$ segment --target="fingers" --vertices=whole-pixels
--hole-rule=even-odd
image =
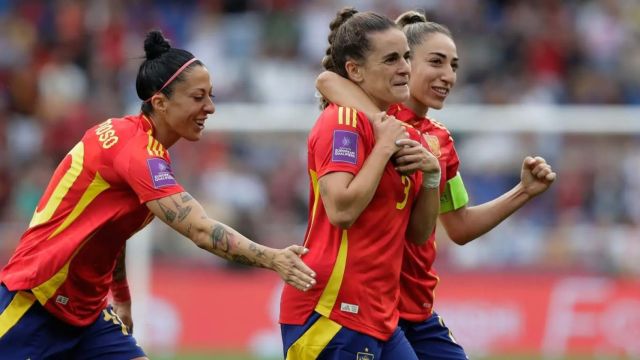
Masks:
[[[309,250],[308,249],[298,245],[293,245],[287,248],[296,254],[298,255],[302,255],[307,254]]]
[[[414,162],[409,164],[398,166],[395,168],[398,172],[403,174],[408,173],[412,173],[419,170],[421,165],[419,162]]]
[[[295,268],[292,271],[292,275],[291,280],[295,282],[303,288],[303,290],[307,290],[309,289],[316,284],[316,281],[312,278],[301,271]]]
[[[399,157],[395,159],[395,161],[398,166],[411,164],[414,163],[419,162],[423,159],[423,155],[419,154],[407,154],[409,155],[404,155]]]
[[[306,265],[303,261],[298,258],[296,258],[294,262],[294,268],[299,271],[306,275],[309,279],[307,282],[311,283],[312,285],[316,284],[314,279],[316,275],[314,271]]]
[[[396,141],[396,145],[400,147],[402,147],[415,148],[420,146],[422,145],[418,142],[414,140],[408,139],[410,138],[406,138],[404,139],[403,139]],[[408,136],[409,136],[408,132],[407,135]]]
[[[554,172],[549,173],[551,174],[546,175],[545,179],[550,182],[551,182],[555,181],[556,177],[556,173]]]
[[[542,179],[552,172],[551,166],[545,163],[546,164],[540,164],[535,167],[532,171],[532,175],[538,177],[536,178]]]

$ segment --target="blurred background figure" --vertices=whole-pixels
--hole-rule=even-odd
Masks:
[[[529,123],[523,131],[478,132],[493,106],[526,105],[527,109],[587,105],[605,106],[616,105],[629,112],[640,110],[640,2],[633,0],[401,0],[393,1],[367,0],[126,0],[0,0],[0,267],[7,263],[54,169],[87,129],[116,113],[138,113],[140,106],[132,80],[143,56],[139,47],[148,29],[159,26],[175,47],[186,48],[210,67],[218,112],[209,120],[215,130],[215,121],[240,103],[263,106],[271,110],[234,120],[255,131],[206,132],[199,144],[177,143],[170,153],[179,182],[203,203],[208,213],[265,245],[278,248],[302,242],[307,219],[306,131],[263,131],[280,120],[277,112],[308,107],[309,118],[298,119],[311,125],[319,113],[314,85],[327,43],[328,23],[343,5],[380,12],[392,18],[409,9],[425,10],[427,18],[447,25],[453,33],[461,60],[456,89],[448,98],[447,107],[482,106],[477,118],[454,119],[434,111],[430,115],[447,125],[454,135],[472,205],[490,200],[516,185],[522,159],[529,154],[543,155],[559,175],[551,191],[536,199],[480,241],[459,248],[439,234],[437,267],[442,279],[437,291],[441,313],[472,357],[520,359],[514,355],[574,355],[586,360],[593,354],[640,358],[640,298],[640,132],[548,132],[544,121]],[[212,354],[223,360],[244,352],[259,355],[277,354],[280,341],[272,310],[279,279],[207,256],[187,242],[180,241],[159,222],[152,230],[151,307],[168,315],[164,320],[148,321],[148,337],[173,323],[177,340],[147,344],[169,358],[192,359],[185,354]],[[244,307],[246,316],[214,323],[201,316],[200,306]],[[584,124],[588,128],[606,129],[607,117],[599,124]],[[481,329],[474,325],[494,322],[495,328]],[[510,122],[526,121],[515,116]]]

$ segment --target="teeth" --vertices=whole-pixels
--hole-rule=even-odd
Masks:
[[[439,88],[433,88],[435,91],[441,94],[445,95],[449,92],[448,91],[447,89]]]

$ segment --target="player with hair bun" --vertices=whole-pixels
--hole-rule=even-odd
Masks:
[[[156,216],[204,250],[237,263],[275,270],[289,284],[300,290],[309,290],[315,283],[314,274],[298,257],[308,251],[299,245],[282,250],[269,248],[252,242],[227,226],[209,218],[200,204],[181,187],[173,176],[168,148],[182,138],[191,141],[200,140],[206,118],[215,111],[211,96],[212,85],[207,68],[188,51],[172,48],[159,30],[149,32],[144,43],[146,58],[140,66],[135,88],[143,103],[140,115],[109,119],[88,130],[57,168],[13,256],[0,273],[0,358],[5,359],[137,359],[147,358],[132,336],[131,305],[124,264],[126,240],[150,223]],[[114,296],[114,306],[108,304],[107,297],[110,289]]]
[[[308,168],[310,176],[310,209],[305,244],[311,253],[302,257],[317,273],[317,286],[303,293],[286,286],[281,299],[280,315],[285,359],[290,360],[333,359],[338,360],[415,359],[415,354],[398,327],[399,284],[404,242],[413,241],[417,246],[426,242],[439,213],[440,166],[436,158],[420,145],[418,132],[410,126],[382,113],[367,117],[355,107],[350,109],[322,100],[323,111],[310,133],[308,143]],[[405,36],[391,19],[374,13],[358,13],[354,8],[343,8],[330,25],[329,44],[323,64],[328,71],[358,89],[379,108],[386,108],[395,103],[406,101],[409,96],[409,47]],[[389,159],[400,151],[405,151],[412,161],[403,165],[399,173]]]
[[[431,153],[438,158],[442,170],[440,215],[439,217],[449,236],[456,244],[463,245],[490,231],[534,197],[547,190],[557,176],[541,157],[528,157],[524,160],[521,173],[521,181],[515,188],[493,201],[477,206],[469,207],[467,193],[458,170],[459,162],[451,136],[444,125],[426,116],[429,108],[441,109],[449,93],[455,84],[458,61],[456,47],[449,29],[443,25],[428,21],[420,12],[410,11],[401,15],[396,21],[405,34],[412,52],[411,59],[410,99],[387,108],[372,102],[360,88],[329,71],[322,73],[315,84],[324,97],[343,106],[357,107],[368,113],[376,113],[385,108],[387,113],[419,129]],[[461,360],[468,358],[440,317],[433,309],[434,291],[439,279],[433,265],[436,255],[435,228],[425,247],[406,242],[401,276],[400,325],[418,357],[423,360]],[[393,156],[400,167],[407,162],[402,149]]]

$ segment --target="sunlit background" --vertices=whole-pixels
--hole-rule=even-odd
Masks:
[[[135,74],[143,56],[142,45],[146,31],[159,26],[175,46],[191,51],[206,64],[212,75],[217,113],[208,119],[206,134],[199,143],[180,142],[170,149],[176,179],[218,220],[223,221],[259,243],[278,248],[301,243],[307,223],[308,177],[306,170],[306,136],[319,113],[314,84],[324,52],[329,21],[343,5],[384,13],[392,18],[416,7],[452,30],[461,60],[458,81],[443,111],[429,113],[451,129],[461,160],[461,171],[473,205],[491,200],[517,184],[522,161],[526,155],[543,155],[559,174],[551,191],[536,199],[491,233],[464,247],[458,247],[439,231],[437,268],[441,276],[435,306],[472,359],[640,359],[640,69],[640,0],[183,0],[177,1],[121,0],[0,0],[0,265],[7,264],[57,164],[89,128],[105,119],[138,113],[141,102],[135,94]],[[130,243],[129,259],[134,295],[134,320],[141,345],[157,359],[283,359],[277,317],[281,284],[276,274],[230,264],[201,250],[158,221]]]

